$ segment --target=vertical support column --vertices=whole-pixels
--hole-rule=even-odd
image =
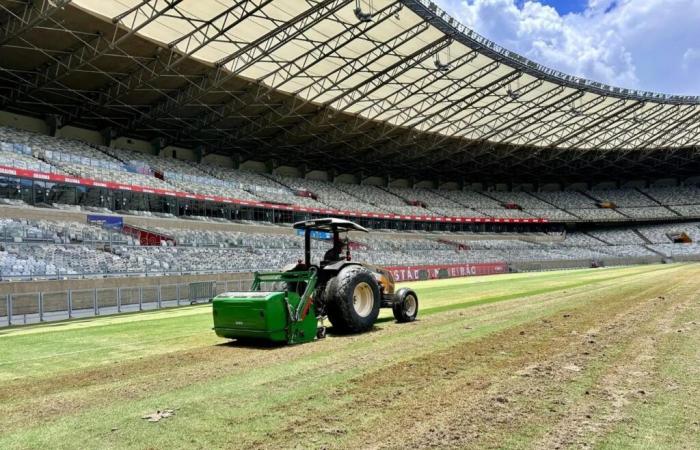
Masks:
[[[162,307],[162,300],[161,293],[162,295],[161,287],[160,283],[157,288],[157,303],[158,309],[161,309]]]
[[[117,290],[117,312],[119,313],[121,312],[122,296],[121,291],[121,287],[118,287]]]
[[[44,321],[44,293],[40,292],[38,297],[39,301],[38,300],[39,306],[39,321],[42,322]]]
[[[180,284],[176,284],[176,296],[177,306],[180,306],[180,289],[181,285]]]
[[[143,309],[143,286],[139,287],[139,311],[142,311]]]
[[[95,287],[93,290],[93,305],[94,315],[97,316],[99,315],[99,309],[97,301],[97,290]]]
[[[6,308],[8,316],[8,326],[12,326],[12,314],[13,316],[12,309],[12,298],[11,294],[7,294],[6,297]]]
[[[71,319],[72,317],[72,289],[68,289],[67,294],[67,304],[68,318]]]

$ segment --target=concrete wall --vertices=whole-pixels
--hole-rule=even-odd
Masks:
[[[399,178],[397,179],[392,179],[390,183],[389,184],[390,187],[401,188],[406,188],[411,187],[411,185],[410,180],[403,178]]]
[[[437,187],[437,185],[435,181],[427,180],[422,180],[415,183],[414,188],[420,188],[431,189]]]
[[[298,178],[303,176],[299,168],[291,166],[278,166],[273,172],[278,175],[283,176],[290,177],[294,177]]]
[[[160,157],[173,157],[180,160],[191,161],[197,161],[198,157],[196,150],[173,146],[169,146],[160,150]]]
[[[56,131],[56,137],[60,137],[70,139],[75,139],[99,145],[103,145],[105,143],[102,135],[97,131],[84,129],[71,126],[66,126],[61,128]]]
[[[202,159],[202,163],[205,164],[214,166],[218,167],[233,168],[234,164],[232,158],[223,155],[213,154],[207,154]]]
[[[0,111],[0,126],[7,126],[34,132],[48,135],[50,131],[50,128],[44,120],[4,111]]]
[[[150,142],[142,140],[129,138],[125,137],[120,137],[117,139],[113,140],[110,144],[111,147],[116,148],[120,148],[148,154],[156,154],[155,150]]]
[[[313,180],[330,181],[334,181],[329,179],[329,175],[328,172],[320,170],[313,170],[307,173],[305,178]]]
[[[263,173],[267,173],[267,167],[265,163],[258,161],[249,160],[241,163],[239,168],[245,170],[253,172]]]
[[[381,186],[386,186],[386,180],[384,177],[374,176],[370,176],[362,180],[362,184],[364,185]]]
[[[439,188],[443,190],[459,190],[459,183],[457,182],[445,182],[440,185]]]
[[[647,186],[647,182],[644,180],[631,180],[623,183],[621,185],[622,188],[643,188]]]
[[[359,184],[359,181],[356,175],[347,173],[349,174],[341,174],[337,175],[333,181],[336,183],[355,184]]]

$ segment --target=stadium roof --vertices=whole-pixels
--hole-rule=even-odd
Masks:
[[[161,145],[177,144],[240,157],[317,168],[401,176],[512,180],[648,176],[697,174],[700,163],[700,99],[616,88],[555,72],[500,47],[463,26],[428,1],[420,0],[72,0],[0,0],[0,108],[48,116],[60,126],[72,124],[105,130],[111,136],[157,137]]]

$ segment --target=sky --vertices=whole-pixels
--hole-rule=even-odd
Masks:
[[[680,95],[700,95],[700,0],[434,0],[448,13],[483,36],[534,61],[563,72],[616,86]]]

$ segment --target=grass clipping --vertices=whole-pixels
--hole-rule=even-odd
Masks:
[[[158,422],[163,419],[171,417],[175,415],[175,411],[171,409],[166,409],[162,410],[158,410],[155,412],[141,417],[149,422]]]

